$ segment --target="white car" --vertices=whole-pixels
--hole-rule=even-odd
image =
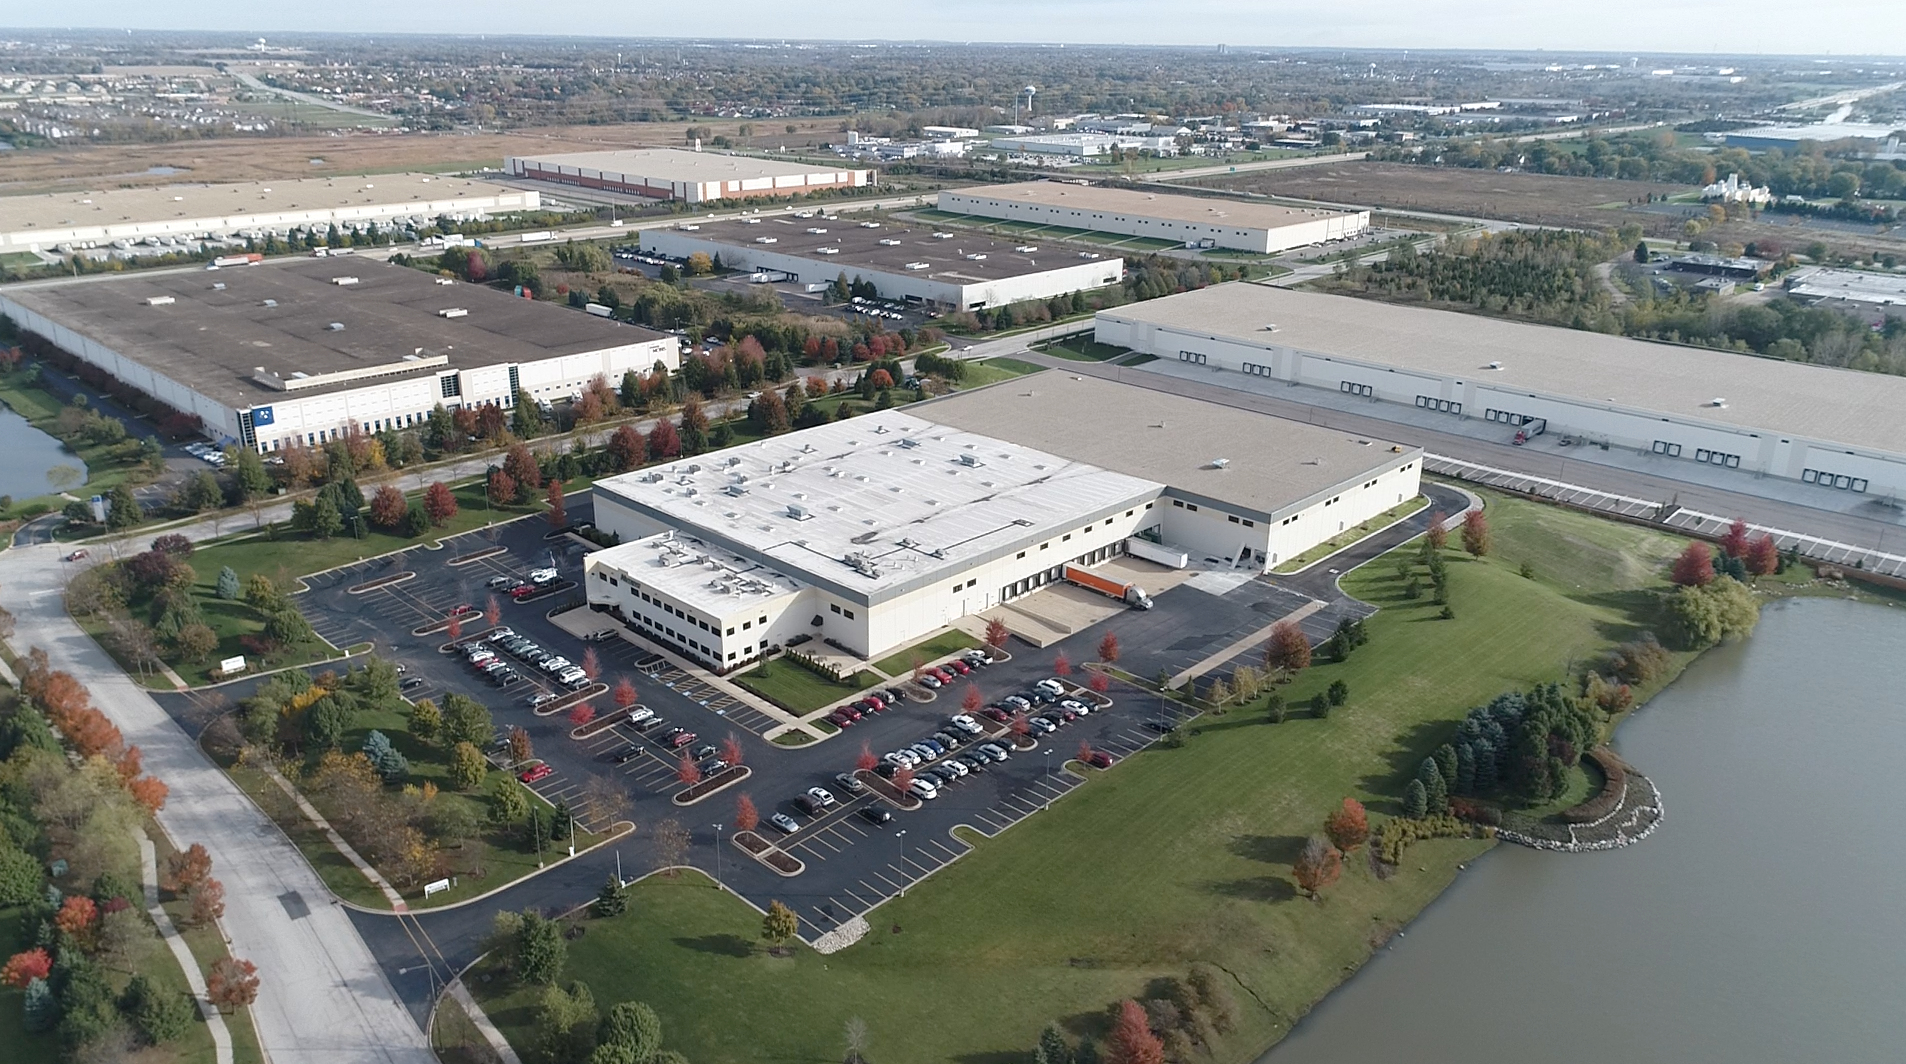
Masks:
[[[1064,694],[1064,687],[1057,679],[1047,678],[1039,681],[1035,684],[1035,688],[1047,692],[1056,698]]]
[[[644,705],[636,705],[628,713],[628,722],[632,724],[639,723],[655,716],[654,711]]]
[[[1059,702],[1059,706],[1064,710],[1068,710],[1080,716],[1090,715],[1091,709],[1085,702],[1073,699],[1064,699]]]
[[[796,833],[799,829],[799,823],[785,813],[775,813],[770,817],[770,821],[773,825],[784,833],[790,835]]]
[[[833,807],[837,802],[836,797],[824,788],[816,786],[810,788],[805,792],[809,798],[822,807]]]
[[[558,570],[551,568],[543,568],[530,571],[528,575],[530,582],[538,585],[551,583],[557,580],[559,575]]]
[[[926,779],[916,778],[911,783],[909,789],[912,793],[924,800],[932,800],[938,798],[938,788]]]

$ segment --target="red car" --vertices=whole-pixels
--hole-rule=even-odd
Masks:
[[[674,748],[679,748],[687,745],[695,741],[698,737],[695,733],[685,731],[675,735],[667,740],[669,747]]]
[[[478,612],[472,604],[464,603],[451,608],[446,615],[450,617],[459,617]]]
[[[518,779],[527,784],[537,782],[553,774],[553,769],[548,763],[540,763],[535,766],[519,774]]]
[[[960,675],[964,676],[971,673],[972,668],[966,661],[955,659],[942,668],[949,668]]]
[[[863,705],[870,707],[876,712],[883,711],[888,708],[886,701],[879,696],[873,695],[868,695],[863,698],[860,703],[856,703],[857,707]]]
[[[823,719],[842,729],[852,726],[854,719],[841,710],[836,710]]]
[[[1001,707],[995,706],[988,706],[982,712],[983,715],[999,723],[1007,723],[1011,718],[1011,714]]]
[[[1103,769],[1111,767],[1113,760],[1109,753],[1101,750],[1093,751],[1088,759],[1088,763],[1095,767]]]
[[[955,678],[954,674],[943,668],[936,668],[928,671],[937,678],[944,684],[951,684]]]
[[[512,598],[516,600],[520,600],[525,598],[539,589],[533,585],[526,584],[513,589],[509,593]]]

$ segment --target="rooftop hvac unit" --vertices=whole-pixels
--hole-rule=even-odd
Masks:
[[[212,289],[216,291],[221,291],[226,289],[226,284],[222,282],[213,283]]]
[[[944,240],[953,238],[953,233],[937,232],[932,234],[934,239]]]
[[[439,316],[447,319],[467,316],[469,312],[466,308],[448,308],[437,311]]]
[[[778,243],[778,238],[771,236],[760,236],[754,238],[754,242],[760,244],[771,244]]]
[[[905,264],[904,268],[910,271],[923,271],[930,268],[930,263],[924,262],[912,262]]]
[[[959,455],[959,461],[961,465],[972,467],[977,467],[982,464],[975,454],[969,452]]]
[[[157,306],[170,305],[176,303],[176,298],[172,296],[155,296],[147,298],[145,302],[151,306]]]
[[[902,241],[892,238],[881,238],[878,243],[884,246],[900,246]]]
[[[798,504],[789,504],[786,509],[786,515],[790,518],[798,521],[810,519],[812,516],[804,505]]]
[[[821,247],[815,249],[815,253],[823,255],[839,255],[840,249],[836,247]]]
[[[1491,361],[1486,368],[1493,370],[1500,370],[1503,368],[1503,364],[1499,361]]]
[[[343,323],[339,322],[332,322],[327,325],[328,331],[343,331],[345,327]]]
[[[359,283],[359,279],[354,276],[343,276],[331,278],[331,283],[338,286],[347,286]]]
[[[1027,254],[1037,252],[1039,248],[1033,245],[1024,245],[1014,248],[1017,253]]]
[[[977,261],[982,261],[988,258],[985,253],[968,253],[963,256],[966,260]]]
[[[1210,467],[1214,469],[1225,469],[1230,463],[1230,459],[1226,458],[1217,458],[1210,463]]]
[[[1719,408],[1727,405],[1726,399],[1722,397],[1715,397],[1710,402],[1710,406]]]
[[[828,229],[824,227],[809,227],[805,230],[808,234],[819,235],[823,235],[827,233]]]
[[[454,279],[450,278],[435,278],[435,284],[446,286],[455,284]]]
[[[881,223],[872,221],[864,221],[859,223],[859,227],[866,229],[877,229],[881,227]]]
[[[684,231],[698,231],[701,227],[695,224],[684,223],[677,226],[677,228]]]
[[[264,299],[261,305],[268,308],[275,307],[279,304],[275,299]],[[170,297],[167,297],[167,301],[170,302]]]

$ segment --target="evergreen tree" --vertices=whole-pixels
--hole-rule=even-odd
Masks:
[[[23,1001],[25,1029],[31,1032],[41,1032],[51,1029],[59,1020],[60,1009],[50,983],[45,978],[33,978],[26,988]]]
[[[1410,819],[1421,819],[1427,811],[1428,799],[1427,791],[1420,779],[1412,778],[1406,786],[1403,802],[1403,815]]]
[[[1446,785],[1452,789],[1455,785],[1458,773],[1458,756],[1454,747],[1447,743],[1438,747],[1434,753],[1433,758],[1438,766],[1442,777]]]
[[[1431,815],[1442,816],[1449,812],[1449,794],[1441,772],[1431,776],[1425,786],[1425,797],[1426,811]]]
[[[519,388],[516,393],[512,418],[512,432],[519,437],[526,439],[540,435],[544,430],[544,423],[538,403],[526,390]],[[625,377],[625,390],[627,385]]]
[[[240,594],[240,582],[235,570],[229,566],[223,566],[218,576],[215,593],[218,599],[229,601],[236,600]]]
[[[1468,794],[1475,793],[1476,762],[1473,746],[1469,743],[1462,743],[1456,747],[1456,774],[1451,788],[1452,794]]]
[[[1048,1023],[1042,1031],[1034,1053],[1034,1064],[1073,1064],[1074,1056],[1070,1045],[1063,1032],[1056,1023]]]
[[[533,909],[522,912],[516,944],[516,958],[517,974],[527,983],[551,986],[559,979],[566,961],[566,943],[562,936],[560,925],[543,917]]]
[[[628,908],[628,890],[613,873],[606,880],[592,906],[594,915],[605,918],[622,915]]]
[[[551,820],[551,837],[558,841],[567,839],[570,835],[573,822],[573,814],[565,799],[560,799],[554,808]]]

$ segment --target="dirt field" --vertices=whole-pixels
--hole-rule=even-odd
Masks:
[[[82,146],[0,152],[0,195],[201,181],[233,181],[418,170],[448,170],[500,165],[507,154],[684,145],[687,123],[630,123],[625,125],[561,127],[504,134],[340,133],[335,135],[194,141],[171,144]],[[793,146],[823,139],[839,122],[809,119],[795,135],[757,136],[754,142]],[[733,134],[734,121],[695,122],[717,134]],[[150,174],[152,167],[176,168],[185,172]]]
[[[1296,168],[1212,178],[1195,183],[1210,187],[1381,208],[1406,209],[1579,228],[1609,228],[1631,221],[1641,225],[1653,235],[1667,235],[1679,225],[1678,220],[1625,209],[1629,202],[1649,195],[1688,192],[1688,187],[1668,184],[1498,172],[1486,170],[1359,162]]]

